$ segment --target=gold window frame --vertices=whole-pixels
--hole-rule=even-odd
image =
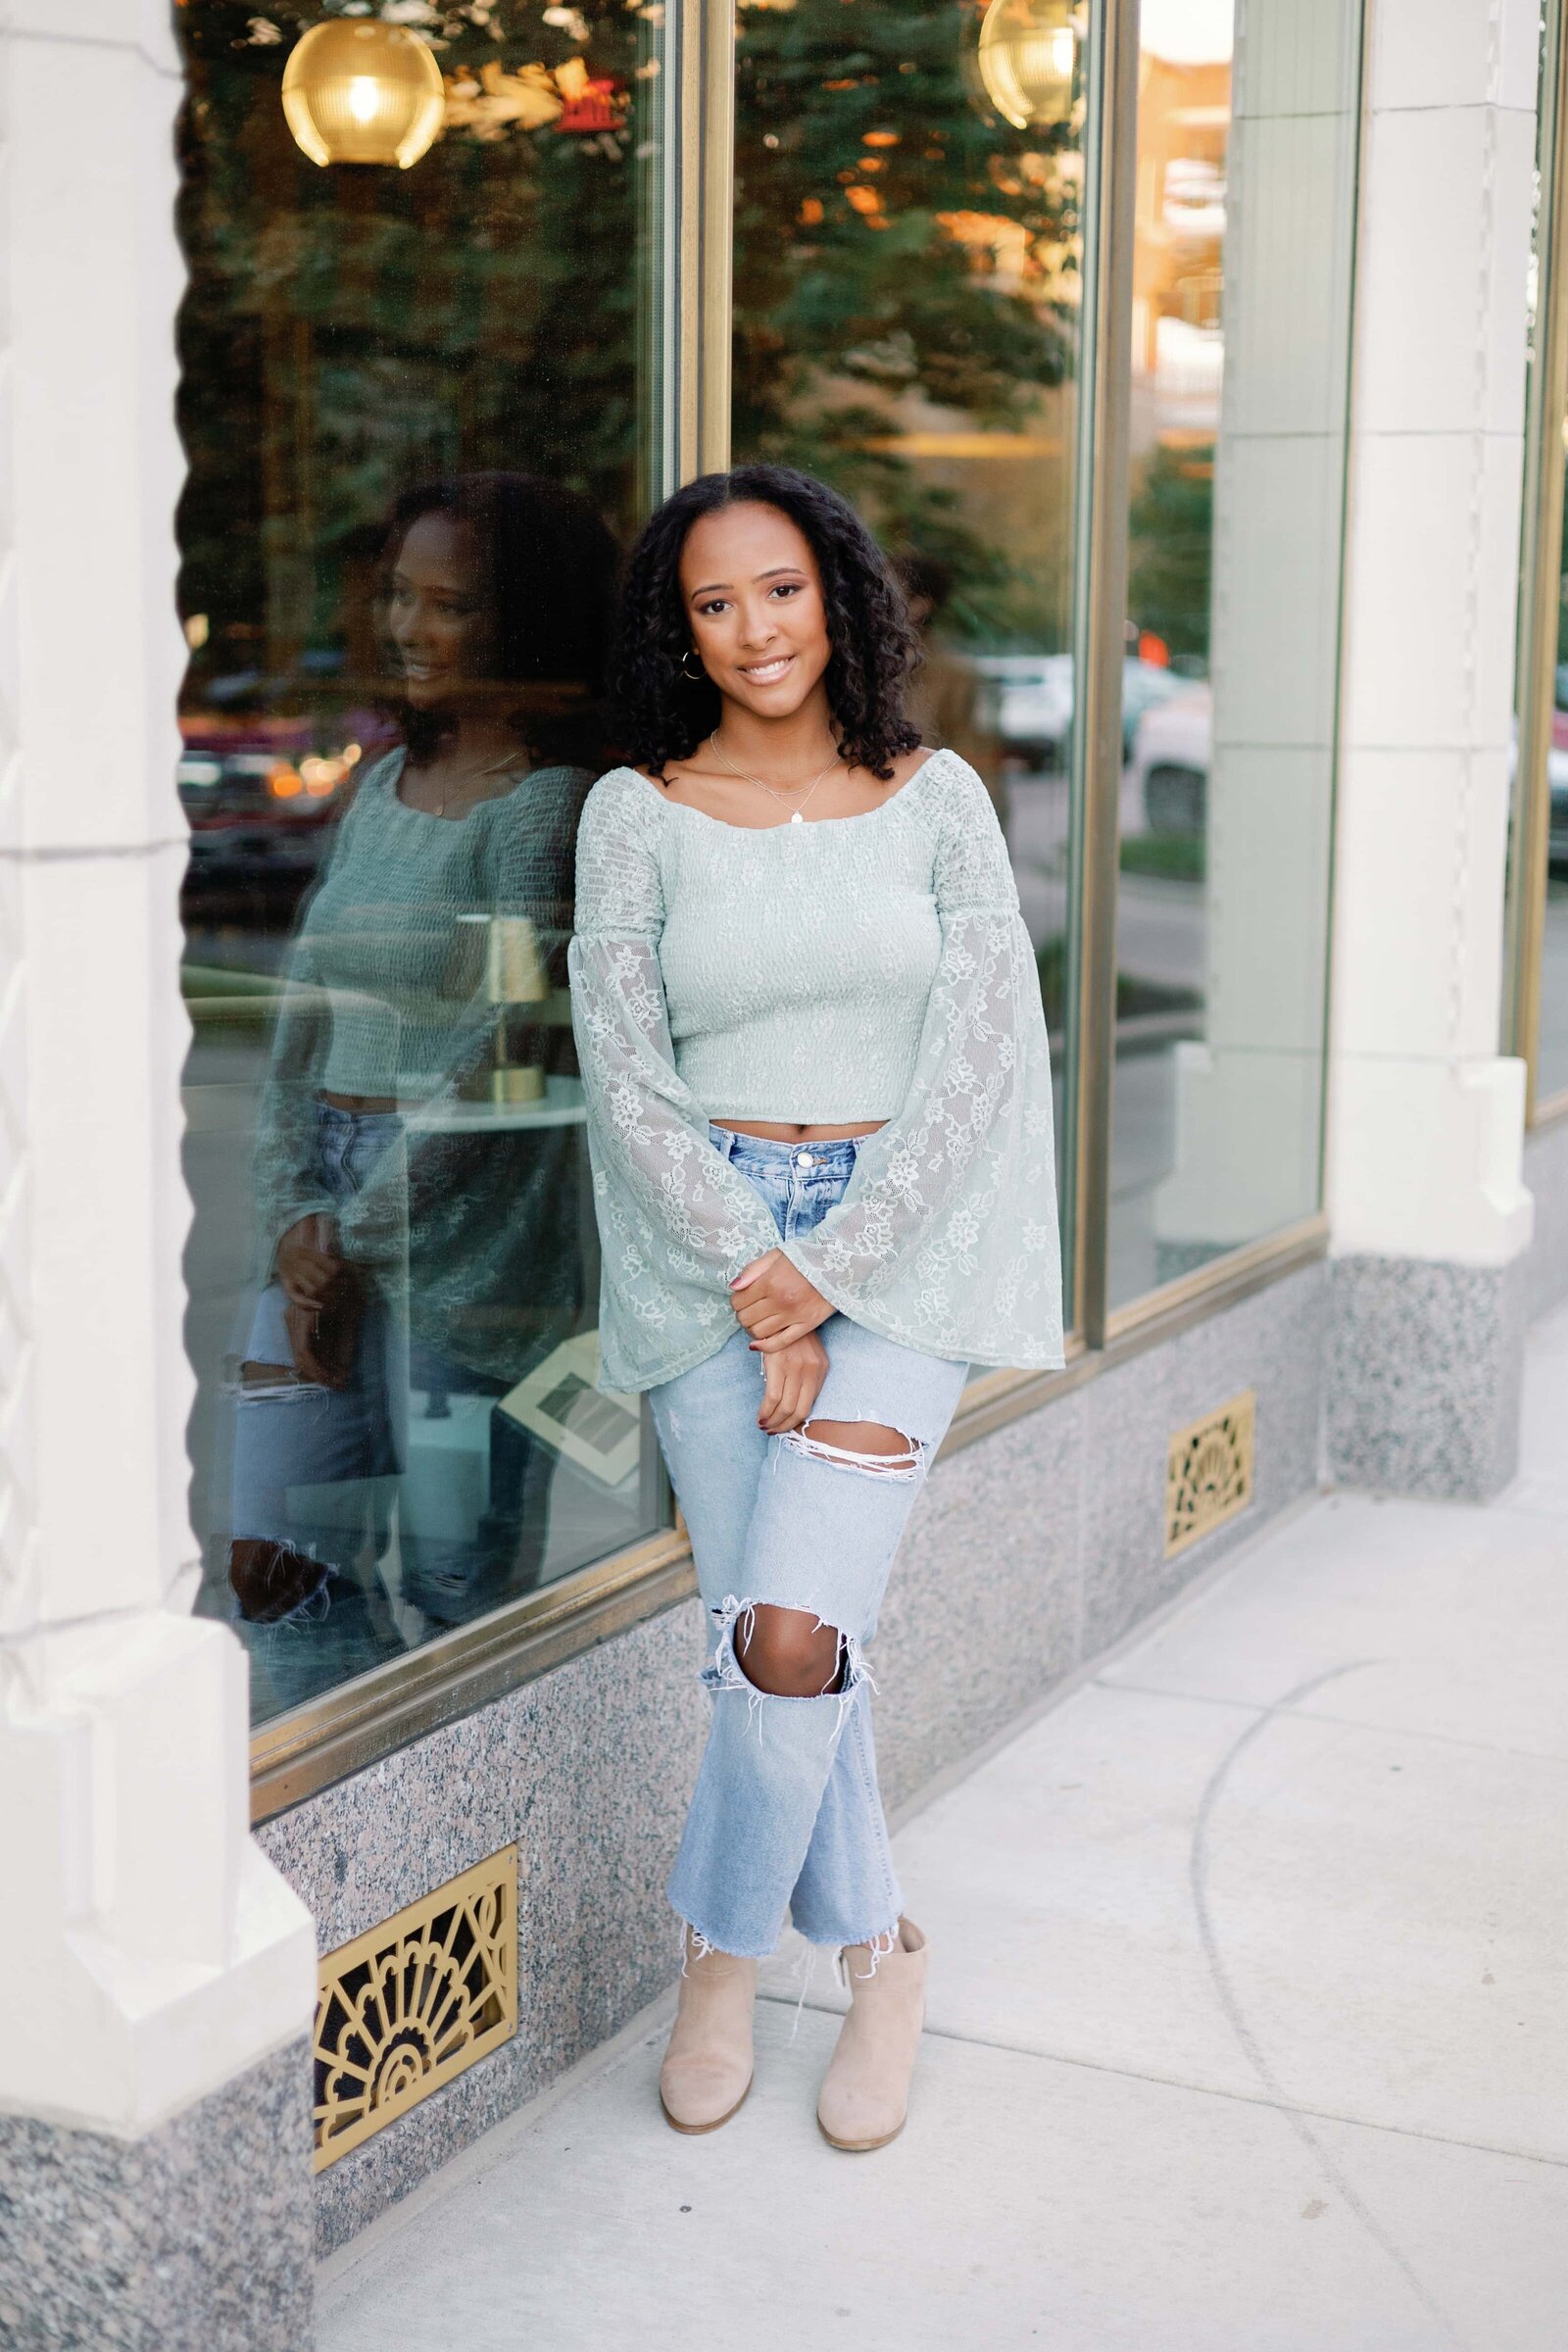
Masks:
[[[1537,243],[1538,285],[1535,344],[1527,401],[1516,683],[1517,752],[1506,915],[1504,1050],[1524,1059],[1527,1075],[1526,1127],[1539,1128],[1568,1117],[1568,1087],[1544,1098],[1538,1086],[1549,829],[1548,756],[1551,744],[1564,547],[1562,518],[1568,416],[1568,0],[1555,0],[1544,16],[1538,144],[1540,186]]]
[[[1322,1212],[1234,1250],[1116,1310],[1107,1309],[1106,1277],[1115,1010],[1115,922],[1121,750],[1121,672],[1126,583],[1131,310],[1140,0],[1107,0],[1091,14],[1085,270],[1074,595],[1076,655],[1085,683],[1086,725],[1075,731],[1075,792],[1083,849],[1070,919],[1072,1143],[1063,1174],[1073,1320],[1060,1372],[993,1371],[969,1383],[942,1450],[943,1458],[1327,1255],[1328,1222]],[[445,1723],[458,1719],[696,1592],[688,1540],[678,1523],[259,1727],[251,1740],[253,1822],[265,1821]],[[649,488],[655,498],[729,460],[734,91],[734,0],[668,0],[657,213],[666,293],[654,336],[662,375]]]

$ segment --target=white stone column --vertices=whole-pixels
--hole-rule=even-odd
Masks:
[[[188,1614],[196,1577],[183,1434],[192,1390],[181,1338],[187,1200],[179,1168],[179,1078],[187,1032],[178,990],[177,892],[186,851],[174,776],[182,643],[175,618],[172,518],[183,466],[173,421],[174,321],[182,275],[172,218],[179,60],[158,0],[13,0],[1,41],[6,309],[0,319],[0,2164],[24,2247],[31,2213],[38,2260],[0,2277],[0,2339],[111,2341],[103,2297],[171,2352],[219,2340],[205,2308],[165,2312],[158,2270],[195,2229],[256,2269],[257,2332],[225,2341],[297,2347],[300,2312],[276,2257],[250,2245],[244,2206],[269,2216],[297,2274],[308,2197],[303,2043],[314,2002],[314,1940],[308,1915],[248,1836],[246,1664],[231,1633]]]
[[[1340,1303],[1330,1454],[1340,1476],[1429,1492],[1486,1492],[1509,1474],[1517,1393],[1519,1286],[1506,1276],[1530,1239],[1533,1206],[1521,1178],[1523,1069],[1498,1051],[1540,0],[1373,0],[1359,248],[1336,884],[1328,1189]]]

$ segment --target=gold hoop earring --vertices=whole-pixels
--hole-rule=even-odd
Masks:
[[[695,648],[688,648],[681,660],[680,666],[681,675],[691,682],[699,682],[706,674],[701,660],[696,655]],[[692,659],[698,659],[698,666],[695,672],[686,666]]]

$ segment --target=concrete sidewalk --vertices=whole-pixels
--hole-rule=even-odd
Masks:
[[[841,2342],[858,2352],[1560,2352],[1568,2336],[1568,1309],[1532,1337],[1521,1477],[1489,1508],[1327,1498],[1277,1526],[902,1829],[897,1845],[908,1902],[934,1946],[929,2031],[908,2130],[884,2153],[852,2159],[825,2147],[811,2113],[839,1998],[821,1962],[795,2038],[788,1954],[770,1972],[753,2095],[734,2124],[710,2138],[681,2139],[660,2122],[654,2085],[668,2005],[379,2222],[321,2273],[320,2352],[376,2352],[411,2343],[555,2352],[742,2345],[763,2352]]]

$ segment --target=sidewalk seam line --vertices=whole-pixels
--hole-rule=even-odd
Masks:
[[[1137,1695],[1176,1699],[1185,1703],[1206,1704],[1304,1723],[1334,1725],[1395,1739],[1404,1739],[1548,1765],[1568,1766],[1568,1757],[1472,1740],[1411,1726],[1384,1724],[1357,1718],[1284,1706],[1270,1707],[1267,1702],[1246,1700],[1221,1695],[1097,1680],[1091,1687],[1112,1691],[1128,1691]],[[1364,1661],[1368,1664],[1399,1663],[1393,1659]]]
[[[927,2025],[923,2030],[926,2037],[962,2046],[971,2046],[1176,2090],[1256,2107],[1285,2116],[1298,2115],[1356,2130],[1406,2137],[1428,2143],[1568,2171],[1568,2155],[1560,2157],[1355,2116],[1345,2112],[1268,2098],[1177,2076],[1167,2076],[1088,2058]],[[795,2007],[794,1999],[760,1987],[758,1997],[779,2007]],[[818,2015],[835,2016],[843,2014],[811,2001],[806,2006]]]

